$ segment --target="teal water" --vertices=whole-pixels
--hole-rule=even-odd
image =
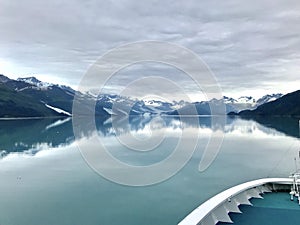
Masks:
[[[195,208],[206,200],[218,193],[237,184],[255,179],[266,177],[287,177],[294,169],[294,157],[298,156],[299,142],[295,129],[298,125],[298,121],[279,121],[279,119],[259,123],[251,120],[232,119],[228,118],[226,124],[211,124],[211,118],[199,118],[200,125],[196,126],[188,120],[180,121],[176,118],[136,118],[126,122],[119,120],[114,128],[110,121],[101,121],[97,123],[97,136],[113,156],[126,163],[137,166],[156,164],[171,155],[180,138],[183,131],[187,134],[184,138],[185,144],[180,150],[183,155],[190,147],[197,132],[199,136],[197,146],[190,160],[173,176],[162,182],[147,186],[136,187],[123,185],[115,183],[96,173],[84,160],[78,147],[78,143],[86,141],[96,133],[84,128],[82,134],[82,139],[76,140],[73,134],[72,120],[55,119],[16,121],[0,121],[0,150],[2,157],[0,161],[0,225],[7,225],[98,225],[102,224],[117,225],[121,224],[130,225],[153,225],[157,224],[170,225],[176,224]],[[198,168],[208,142],[212,134],[221,132],[224,136],[224,140],[214,159],[206,170],[200,172]],[[156,139],[163,137],[163,141],[150,151],[133,151],[120,142],[120,138],[129,141],[129,134],[146,143],[149,137]],[[99,161],[109,170],[115,170],[106,161]],[[119,174],[128,175],[127,171],[115,171]],[[163,170],[158,174],[164,174]],[[176,160],[171,163],[177,164]]]
[[[277,192],[279,193],[269,193],[263,195],[264,199],[252,199],[251,202],[254,206],[249,206],[243,205],[239,207],[243,214],[231,213],[230,216],[235,225],[268,225],[281,224],[290,225],[299,224],[300,208],[296,200],[290,202],[290,197],[288,193]],[[218,225],[224,225],[229,223],[220,223],[219,221]]]

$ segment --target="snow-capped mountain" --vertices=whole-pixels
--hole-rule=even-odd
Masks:
[[[148,114],[154,115],[161,114],[167,112],[173,111],[180,107],[184,106],[183,102],[165,102],[158,100],[141,100],[117,95],[105,94],[97,96],[97,106],[102,107],[105,111],[111,115],[150,115]]]
[[[68,87],[63,88],[57,85],[51,84],[44,82],[40,81],[34,77],[20,78],[16,80],[1,76],[1,84],[0,88],[4,94],[0,98],[0,102],[2,102],[2,107],[0,110],[0,116],[5,117],[39,117],[58,116],[71,115],[72,109],[73,100],[75,91],[67,88]]]
[[[146,106],[152,110],[152,111],[156,111],[157,113],[171,111],[173,110],[181,107],[185,105],[183,104],[178,106],[178,103],[176,102],[171,102],[173,103],[168,102],[164,102],[159,100],[143,100],[145,106]]]
[[[61,85],[55,85],[53,86],[57,86],[62,89],[69,93],[71,95],[75,95],[76,91],[70,87],[69,86]]]
[[[265,97],[265,101],[270,101],[257,107],[256,109],[252,110],[245,110],[238,113],[238,115],[247,117],[258,116],[280,116],[299,117],[300,113],[300,90],[293,92],[284,95],[276,100],[272,100],[276,97],[272,96]],[[298,124],[298,119],[297,119],[295,124],[299,125]],[[237,115],[237,114],[232,113],[232,115]]]
[[[256,102],[254,98],[250,96],[242,96],[238,98],[237,101],[238,103],[249,104],[255,104],[255,102]]]
[[[269,94],[271,95],[266,95],[262,97],[257,100],[254,98],[250,96],[243,96],[236,99],[229,97],[224,96],[224,102],[226,105],[231,107],[233,112],[237,112],[248,109],[254,109],[261,105],[271,101],[273,101],[283,96],[282,94]]]
[[[43,82],[34,77],[27,77],[23,78],[18,78],[17,81],[21,81],[35,86],[38,87],[42,88],[46,88],[53,85],[54,84],[46,83],[48,82]]]
[[[230,97],[224,96],[223,95],[223,99],[225,104],[230,104],[237,103],[239,102],[235,99]]]
[[[272,94],[263,96],[257,100],[250,96],[245,96],[235,99],[231,97],[224,96],[223,99],[218,100],[214,99],[207,101],[195,102],[191,103],[183,101],[166,102],[162,100],[152,99],[146,99],[140,100],[113,94],[106,94],[96,95],[89,93],[81,93],[67,86],[54,84],[43,82],[33,77],[19,78],[16,80],[10,79],[0,74],[0,83],[4,92],[11,92],[6,96],[12,96],[11,102],[4,99],[2,110],[6,109],[3,115],[8,116],[13,113],[14,116],[18,116],[18,110],[22,110],[21,116],[29,116],[34,112],[35,116],[51,115],[59,113],[70,116],[72,115],[73,100],[76,93],[79,97],[79,104],[82,104],[82,113],[91,112],[95,111],[96,115],[107,117],[114,115],[158,115],[163,114],[176,115],[180,112],[186,115],[211,115],[211,105],[221,106],[221,103],[225,103],[226,113],[233,112],[238,112],[247,109],[254,109],[259,106],[266,103],[280,98],[283,94]],[[14,113],[10,105],[13,101],[20,109],[16,108]],[[96,101],[96,107],[94,111],[92,104],[87,104],[87,102],[93,102]],[[31,107],[30,109],[26,109],[26,107]],[[48,110],[52,110],[51,114]],[[33,104],[30,106],[29,102]]]
[[[256,105],[257,103],[257,106],[273,101],[274,101],[283,96],[284,95],[279,93],[277,94],[273,94],[269,95],[269,94],[264,96],[257,100]]]

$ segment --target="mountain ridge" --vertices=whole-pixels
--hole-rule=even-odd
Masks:
[[[74,96],[78,94],[80,103],[82,106],[82,113],[89,112],[93,112],[92,104],[89,106],[88,102],[96,102],[95,115],[100,116],[107,117],[115,115],[124,115],[122,116],[136,115],[211,115],[211,105],[220,106],[225,105],[226,113],[235,112],[236,114],[245,109],[255,109],[264,104],[280,98],[283,94],[269,94],[262,97],[257,100],[250,96],[243,96],[237,99],[225,96],[221,100],[213,99],[208,101],[192,102],[178,101],[168,102],[152,99],[139,100],[124,96],[120,96],[115,94],[102,94],[98,96],[87,93],[81,93],[67,86],[43,82],[32,76],[20,78],[16,80],[12,79],[0,74],[0,83],[2,86],[2,92],[7,92],[6,97],[7,101],[11,94],[12,102],[17,101],[14,105],[22,105],[22,110],[15,107],[15,111],[9,110],[12,106],[11,102],[2,100],[4,99],[0,95],[0,101],[6,110],[5,114],[0,112],[0,117],[18,116],[18,110],[24,111],[19,116],[31,117],[30,113],[34,108],[31,104],[30,108],[28,103],[33,102],[36,108],[40,113],[35,112],[34,115],[45,116],[62,115],[71,117],[72,113]],[[221,114],[225,113],[221,109],[214,113]],[[23,101],[16,100],[18,94]],[[26,108],[29,108],[27,113]]]
[[[268,116],[295,116],[300,117],[300,90],[299,90],[287,94],[273,101],[271,101],[257,107],[256,109],[252,110],[244,110],[238,113],[230,113],[230,115],[238,115],[243,117],[247,117]]]

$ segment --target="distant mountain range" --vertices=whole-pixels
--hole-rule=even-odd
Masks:
[[[237,99],[235,99],[228,97],[224,96],[224,103],[232,108],[231,112],[232,111],[237,112],[247,109],[254,109],[261,105],[275,100],[283,96],[284,95],[279,93],[277,94],[269,94],[262,97],[257,100],[250,96],[243,96]]]
[[[268,116],[300,116],[300,90],[293,92],[285,95],[273,101],[269,102],[268,102],[257,107],[256,109],[252,110],[244,110],[238,113],[230,113],[230,115],[238,115],[243,117],[247,117]]]
[[[252,112],[255,108],[262,110],[265,104],[273,102],[282,98],[283,94],[276,94],[266,95],[257,100],[250,96],[244,96],[237,99],[224,96],[221,100],[213,99],[209,101],[193,102],[191,103],[183,101],[164,102],[157,100],[139,100],[117,95],[105,94],[95,96],[89,93],[81,93],[67,86],[42,82],[34,77],[19,78],[16,80],[11,79],[3,75],[0,75],[0,117],[45,117],[68,116],[72,116],[72,110],[73,100],[75,95],[79,96],[80,102],[82,106],[82,113],[94,110],[86,103],[90,101],[96,102],[95,112],[96,116],[109,117],[112,115],[123,115],[125,116],[132,115],[211,115],[210,105],[220,105],[224,102],[226,109],[226,113],[245,115]],[[243,110],[249,110],[244,112]]]
[[[185,104],[185,105],[178,110],[171,111],[166,114],[175,115],[179,114],[184,115],[190,115],[194,114],[199,115],[210,115],[211,113],[210,105],[219,106],[223,103],[225,104],[225,109],[227,114],[228,113],[232,112],[237,113],[243,110],[248,109],[254,109],[261,105],[277,99],[281,97],[283,95],[281,94],[272,94],[270,95],[266,95],[262,97],[257,100],[250,96],[243,96],[237,99],[232,98],[224,96],[222,100],[213,99],[209,101],[205,101],[190,103]],[[223,113],[222,111],[218,114]],[[194,110],[196,107],[196,111]],[[180,111],[179,113],[177,112]]]

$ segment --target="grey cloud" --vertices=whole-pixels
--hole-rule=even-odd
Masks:
[[[76,86],[91,64],[107,51],[124,43],[146,40],[168,41],[182,45],[197,53],[208,65],[216,76],[224,92],[229,95],[238,92],[249,93],[254,91],[263,94],[273,88],[275,93],[280,85],[280,91],[286,92],[293,91],[291,86],[283,83],[299,82],[298,73],[300,66],[300,40],[299,36],[300,18],[300,2],[296,0],[263,0],[241,1],[237,0],[219,1],[215,0],[159,1],[135,1],[131,0],[117,1],[101,1],[93,0],[83,1],[75,0],[71,1],[53,0],[40,1],[36,0],[18,1],[0,0],[0,29],[2,33],[0,37],[0,60],[7,61],[13,65],[15,76],[21,76],[28,72],[38,74],[40,79],[49,79],[67,83]],[[125,74],[111,84],[110,90],[114,90],[132,79],[136,79],[147,71],[136,70]],[[184,85],[189,91],[194,89],[193,83],[183,77],[176,81],[180,85]],[[172,70],[161,69],[164,76],[171,76]],[[154,71],[149,68],[143,68],[149,70],[148,73],[158,73],[158,68]],[[150,92],[151,88],[144,84],[143,90]]]

